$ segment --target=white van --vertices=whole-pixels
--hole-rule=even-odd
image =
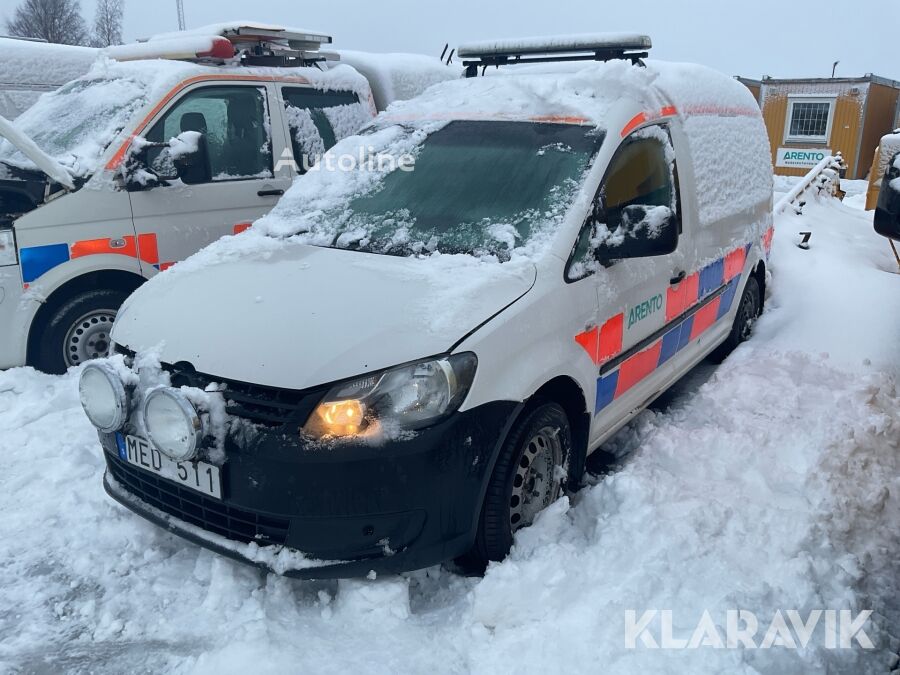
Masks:
[[[295,178],[329,148],[373,118],[376,113],[372,89],[364,76],[319,49],[332,41],[329,36],[265,25],[226,24],[108,49],[89,73],[41,99],[14,123],[0,119],[0,199],[0,369],[29,364],[51,373],[107,354],[110,329],[120,304],[142,282],[224,235],[241,231],[273,207]],[[460,74],[430,58],[417,81],[420,87]]]
[[[288,575],[323,578],[419,568],[457,558],[477,567],[506,556],[514,534],[561,494],[580,485],[586,456],[712,351],[726,352],[748,337],[765,298],[766,260],[772,237],[772,171],[766,134],[758,106],[742,84],[701,66],[643,62],[651,40],[643,36],[583,36],[479,45],[459,49],[471,78],[437,85],[416,99],[393,105],[360,135],[338,144],[329,152],[337,165],[366,149],[373,162],[330,172],[323,163],[298,180],[276,209],[247,232],[218,242],[140,289],[125,304],[113,330],[117,356],[85,366],[80,383],[83,406],[98,430],[107,462],[105,488],[112,497],[143,516],[213,550]],[[608,61],[530,68],[507,65],[558,60]],[[497,74],[478,77],[497,64]]]

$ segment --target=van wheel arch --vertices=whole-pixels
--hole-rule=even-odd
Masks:
[[[29,328],[27,347],[27,365],[34,367],[38,360],[39,348],[43,331],[55,313],[69,301],[80,294],[91,291],[108,290],[130,294],[147,280],[141,276],[130,272],[116,270],[103,270],[82,275],[71,280],[54,290],[41,306],[33,319]]]
[[[590,428],[591,417],[587,408],[586,399],[582,390],[575,380],[567,376],[558,376],[540,387],[528,401],[517,419],[516,423],[532,409],[542,403],[551,402],[556,403],[562,407],[568,417],[572,438],[569,462],[569,481],[565,491],[572,493],[576,491],[580,486],[584,472]]]

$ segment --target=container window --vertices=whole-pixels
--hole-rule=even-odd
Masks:
[[[833,101],[826,99],[808,99],[806,100],[790,100],[788,123],[788,127],[786,131],[785,140],[798,140],[802,141],[827,142],[829,135],[832,117]]]

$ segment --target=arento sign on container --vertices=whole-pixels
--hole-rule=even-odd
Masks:
[[[826,157],[832,154],[831,149],[778,148],[776,159],[776,167],[789,168],[813,168]]]

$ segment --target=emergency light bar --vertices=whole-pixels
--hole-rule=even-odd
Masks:
[[[652,44],[650,36],[637,34],[605,34],[601,33],[551,37],[539,37],[482,42],[460,46],[457,51],[466,70],[466,77],[476,77],[480,67],[483,74],[488,66],[500,66],[533,63],[588,61],[630,60],[634,65],[643,65],[642,59],[647,57]]]
[[[103,50],[104,56],[120,61],[155,59],[203,61],[221,63],[232,61],[246,65],[283,66],[305,66],[328,60],[339,60],[338,55],[319,51],[320,45],[333,43],[330,35],[287,29],[276,26],[234,23],[211,26],[189,31],[162,34],[137,43],[110,47]]]

